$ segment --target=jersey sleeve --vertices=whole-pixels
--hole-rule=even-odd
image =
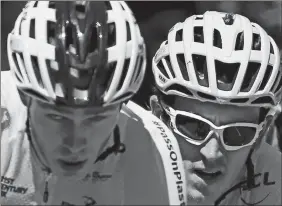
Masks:
[[[129,188],[135,187],[136,192],[132,194],[138,196],[129,204],[162,205],[185,205],[185,178],[183,165],[181,156],[177,141],[169,129],[156,117],[146,110],[131,102],[129,102],[125,110],[127,114],[131,115],[131,118],[135,120],[128,124],[129,129],[128,130],[127,139],[129,143],[128,149],[126,155],[128,155],[126,162],[129,168],[128,171],[133,171],[132,174],[136,174],[135,179],[132,175],[129,184],[128,182]]]
[[[125,205],[168,205],[168,196],[166,182],[163,169],[161,169],[162,165],[161,159],[155,151],[152,140],[148,138],[149,133],[145,130],[140,130],[138,122],[132,122],[128,125],[131,129],[127,131],[127,135],[125,143],[126,147],[125,157],[123,158],[124,176],[125,201]]]
[[[13,165],[17,165],[17,161],[21,159],[20,156],[22,155],[21,150],[24,140],[23,135],[25,130],[26,114],[26,110],[21,101],[13,79],[11,75],[10,71],[2,71],[1,74],[1,176],[12,173],[14,173],[18,169]]]
[[[1,71],[1,139],[7,136],[14,136],[16,131],[20,131],[25,128],[26,110],[25,106],[22,103],[20,99],[18,91],[15,84],[12,76],[11,71]]]

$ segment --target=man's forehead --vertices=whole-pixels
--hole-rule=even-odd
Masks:
[[[110,110],[114,110],[116,107],[113,106],[113,105],[105,107],[99,106],[95,106],[89,107],[91,106],[86,107],[80,106],[81,107],[75,106],[69,106],[61,104],[54,104],[41,101],[37,101],[38,106],[42,109],[43,109],[51,111],[56,111],[62,113],[68,113],[81,110],[85,111],[89,113],[94,113],[105,112]]]

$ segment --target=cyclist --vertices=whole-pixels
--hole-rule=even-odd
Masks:
[[[107,2],[86,1],[68,2],[30,1],[25,7],[16,20],[13,31],[9,34],[7,43],[9,64],[12,71],[1,72],[1,194],[1,205],[87,205],[162,204],[181,205],[185,202],[184,191],[180,190],[183,186],[184,171],[177,143],[169,129],[157,118],[128,100],[140,87],[144,75],[146,63],[144,42],[132,13],[126,3],[117,1]],[[122,103],[128,102],[127,107]],[[169,142],[170,150],[166,147]]]
[[[279,49],[273,39],[257,24],[252,22],[244,16],[213,11],[208,11],[202,15],[195,15],[188,18],[183,22],[177,23],[168,33],[167,41],[163,42],[153,58],[152,65],[154,75],[155,93],[150,99],[151,110],[172,130],[178,141],[185,167],[188,203],[204,205],[220,204],[225,205],[281,205],[281,153],[263,141],[268,129],[273,123],[278,113],[281,112],[282,74],[280,63]]]

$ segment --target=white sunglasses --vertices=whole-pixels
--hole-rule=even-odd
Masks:
[[[226,150],[230,151],[234,151],[253,144],[259,136],[260,132],[261,132],[265,122],[258,124],[242,122],[235,123],[218,126],[215,125],[210,121],[200,116],[186,111],[174,110],[173,108],[165,106],[164,108],[166,112],[170,117],[171,122],[174,132],[185,138],[185,140],[192,144],[196,145],[200,145],[204,143],[215,133],[218,135],[214,135],[220,139],[222,145]]]

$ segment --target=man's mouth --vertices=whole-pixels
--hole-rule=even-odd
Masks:
[[[214,180],[218,178],[222,173],[221,171],[207,171],[196,169],[194,171],[197,175],[203,179],[208,181],[210,180]]]
[[[59,159],[58,162],[62,169],[66,170],[64,171],[75,172],[79,170],[84,166],[87,161],[88,160],[65,160]]]

